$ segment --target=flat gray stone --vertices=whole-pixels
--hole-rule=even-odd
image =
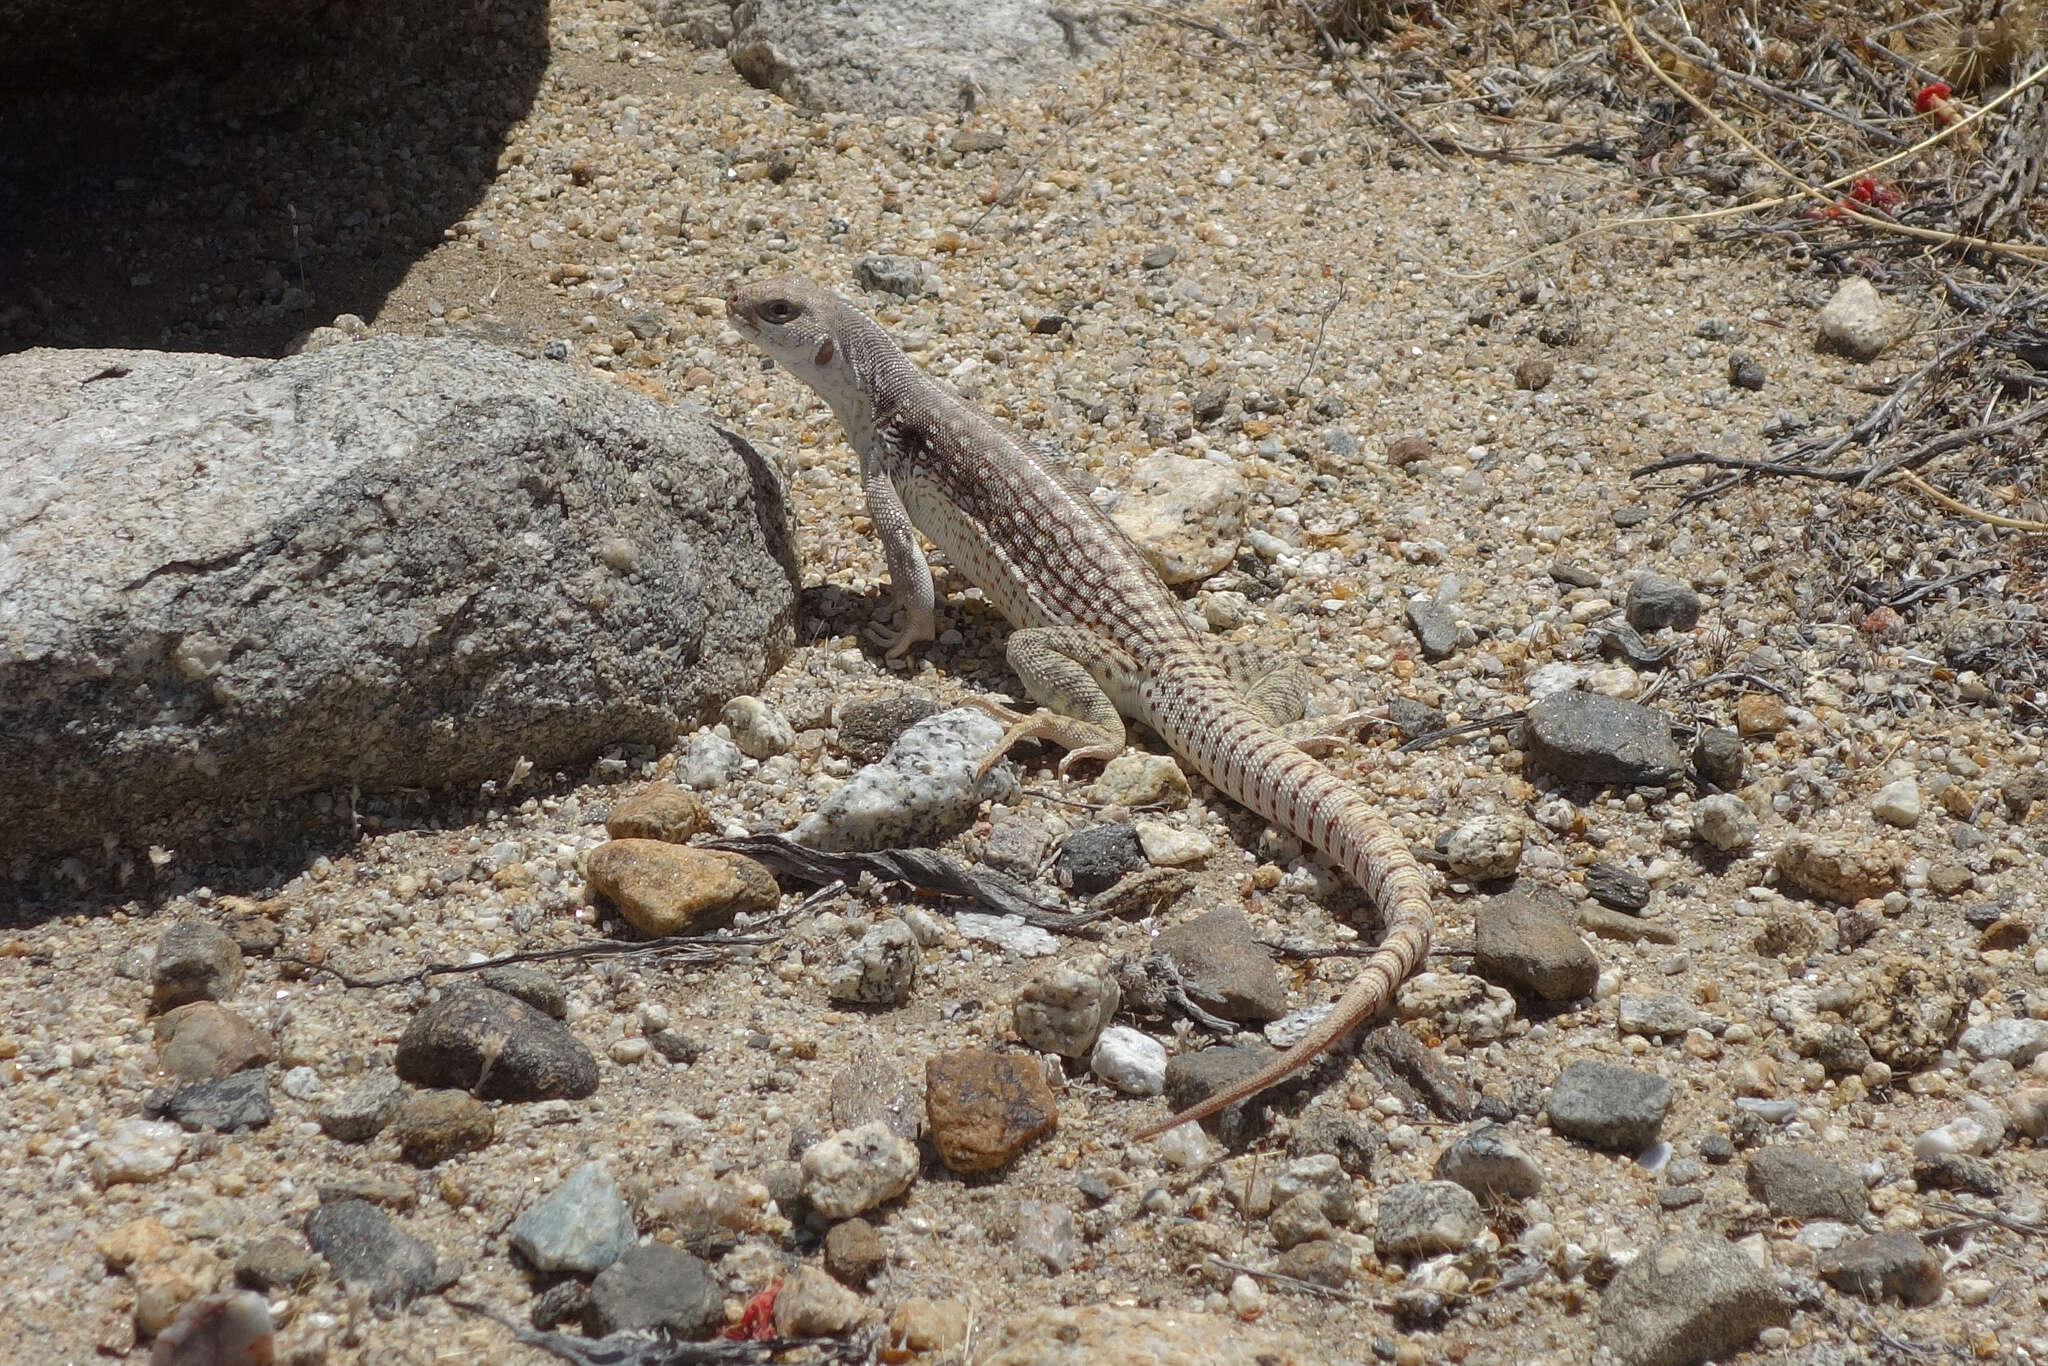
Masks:
[[[1598,1313],[1598,1340],[1626,1366],[1689,1366],[1710,1359],[1720,1359],[1749,1345],[1767,1327],[1788,1325],[1791,1308],[1769,1275],[1739,1249],[1719,1239],[1691,1234],[1668,1238],[1646,1249],[1618,1273],[1603,1292]]]
[[[1909,1307],[1929,1305],[1940,1299],[1945,1282],[1941,1256],[1910,1232],[1891,1232],[1851,1240],[1821,1255],[1815,1268],[1820,1278],[1839,1291],[1872,1300],[1893,1299]]]
[[[723,1295],[712,1269],[698,1257],[658,1242],[633,1246],[596,1277],[591,1285],[585,1316],[586,1326],[595,1337],[631,1330],[667,1331],[687,1340],[708,1339],[723,1323]]]
[[[1688,632],[1697,624],[1701,610],[1700,598],[1691,587],[1681,582],[1653,573],[1644,573],[1631,582],[1624,604],[1625,618],[1632,627],[1645,634],[1665,628]]]
[[[377,1072],[363,1077],[320,1106],[315,1117],[324,1133],[339,1141],[357,1143],[369,1141],[390,1122],[404,1096],[402,1084],[393,1073]]]
[[[268,1126],[273,1117],[266,1072],[261,1069],[248,1069],[217,1080],[200,1081],[180,1088],[164,1097],[161,1104],[145,1107],[176,1122],[189,1131],[211,1130],[222,1133],[255,1130]]]
[[[1405,605],[1405,613],[1426,659],[1439,662],[1456,652],[1459,635],[1459,625],[1453,612],[1448,606],[1427,597],[1410,598]]]
[[[509,1243],[537,1272],[594,1275],[614,1263],[637,1238],[636,1222],[602,1163],[587,1162],[575,1168],[554,1191],[522,1213],[510,1228]]]
[[[1688,1002],[1670,995],[1622,993],[1617,1002],[1618,1031],[1623,1035],[1636,1035],[1656,1039],[1678,1038],[1700,1025],[1700,1012]]]
[[[2002,1059],[2017,1068],[2027,1067],[2039,1055],[2048,1051],[2048,1020],[2025,1018],[2006,1018],[1993,1020],[1964,1030],[1956,1042],[1972,1056],[1980,1060]]]
[[[742,441],[686,410],[480,343],[384,338],[270,360],[135,351],[39,349],[1,358],[0,552],[0,769],[37,778],[0,786],[0,867],[83,849],[104,865],[104,839],[175,846],[189,867],[207,839],[275,837],[309,812],[281,813],[278,802],[327,788],[439,788],[507,774],[523,755],[540,770],[582,764],[619,743],[665,744],[718,700],[753,688],[791,650],[796,582],[785,503],[774,471]]]
[[[1639,912],[1647,906],[1651,890],[1646,880],[1632,871],[1614,863],[1598,862],[1585,867],[1584,885],[1589,895],[1603,905],[1631,914]]]
[[[1752,1153],[1748,1158],[1746,1178],[1749,1192],[1781,1217],[1800,1219],[1832,1219],[1855,1224],[1869,1211],[1864,1181],[1835,1162],[1795,1148],[1774,1145]]]
[[[1592,1061],[1578,1061],[1566,1067],[1548,1097],[1545,1108],[1552,1127],[1562,1134],[1612,1150],[1637,1153],[1654,1143],[1673,1099],[1671,1085],[1659,1076],[1625,1067]]]
[[[399,1228],[377,1207],[362,1199],[344,1199],[322,1204],[306,1219],[307,1239],[345,1284],[365,1290],[373,1303],[382,1307],[401,1306],[434,1288],[438,1281],[436,1259],[425,1242]]]
[[[1258,943],[1242,910],[1225,905],[1165,931],[1156,938],[1152,947],[1172,960],[1191,999],[1225,1019],[1243,1021],[1267,1021],[1280,1018],[1287,1012],[1287,990],[1266,950]]]
[[[1684,759],[1671,735],[1668,716],[1654,709],[1593,693],[1569,690],[1550,694],[1529,707],[1524,726],[1525,743],[1531,760],[1539,767],[1569,781],[1654,786],[1669,784],[1684,770]]]
[[[506,994],[478,986],[454,989],[421,1011],[399,1038],[395,1068],[402,1079],[417,1086],[472,1091],[483,1099],[526,1101],[560,1098],[580,1099],[594,1093],[599,1082],[596,1060],[563,1023]]]
[[[1514,892],[1489,899],[1478,908],[1475,919],[1474,972],[1509,988],[1531,991],[1547,1001],[1567,1000],[1591,995],[1599,975],[1599,959],[1592,949],[1586,944],[1563,909]]]

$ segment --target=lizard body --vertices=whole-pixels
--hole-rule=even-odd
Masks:
[[[1381,942],[1337,1004],[1307,1035],[1259,1072],[1134,1137],[1208,1117],[1279,1082],[1335,1045],[1383,1008],[1427,954],[1433,928],[1424,878],[1402,839],[1368,801],[1281,734],[1278,727],[1298,717],[1304,690],[1297,676],[1232,667],[1191,625],[1174,595],[1121,528],[1033,446],[920,372],[878,325],[834,293],[806,281],[786,279],[746,284],[727,297],[727,314],[738,332],[806,383],[831,407],[857,451],[870,517],[882,542],[893,586],[907,605],[907,623],[888,647],[892,658],[934,635],[936,593],[915,533],[922,531],[1013,625],[1007,658],[1041,711],[1025,717],[991,706],[1012,725],[988,766],[1020,738],[1044,738],[1068,748],[1061,771],[1079,759],[1112,759],[1126,747],[1125,717],[1146,724],[1217,789],[1338,862],[1381,907],[1386,928]]]

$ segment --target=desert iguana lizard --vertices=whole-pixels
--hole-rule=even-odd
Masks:
[[[907,605],[907,624],[888,646],[892,659],[934,636],[936,599],[932,576],[916,537],[921,530],[1013,625],[1006,657],[1031,697],[1045,708],[1028,717],[990,706],[1010,727],[989,764],[1022,738],[1043,738],[1067,748],[1060,772],[1080,760],[1113,758],[1126,748],[1125,718],[1143,722],[1220,791],[1342,864],[1381,908],[1387,932],[1340,1001],[1305,1037],[1256,1074],[1136,1135],[1139,1139],[1219,1112],[1297,1072],[1381,1010],[1427,954],[1433,927],[1424,877],[1400,836],[1365,799],[1278,732],[1299,716],[1306,689],[1298,672],[1283,668],[1259,673],[1203,639],[1134,542],[1057,468],[1023,440],[920,372],[876,323],[832,292],[804,280],[781,279],[747,284],[727,296],[727,314],[739,333],[808,385],[830,406],[857,451],[869,516],[882,542],[893,587]]]

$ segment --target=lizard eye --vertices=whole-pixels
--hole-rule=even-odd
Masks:
[[[768,301],[759,308],[759,313],[763,320],[773,325],[784,325],[796,318],[802,311],[801,305],[786,299],[777,298]]]

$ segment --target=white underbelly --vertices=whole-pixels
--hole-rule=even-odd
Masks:
[[[980,532],[973,523],[937,486],[923,479],[911,479],[897,485],[897,490],[914,525],[941,551],[950,565],[978,587],[1000,613],[1015,626],[1041,626],[1053,624],[1032,598],[1028,586],[1015,567]]]

